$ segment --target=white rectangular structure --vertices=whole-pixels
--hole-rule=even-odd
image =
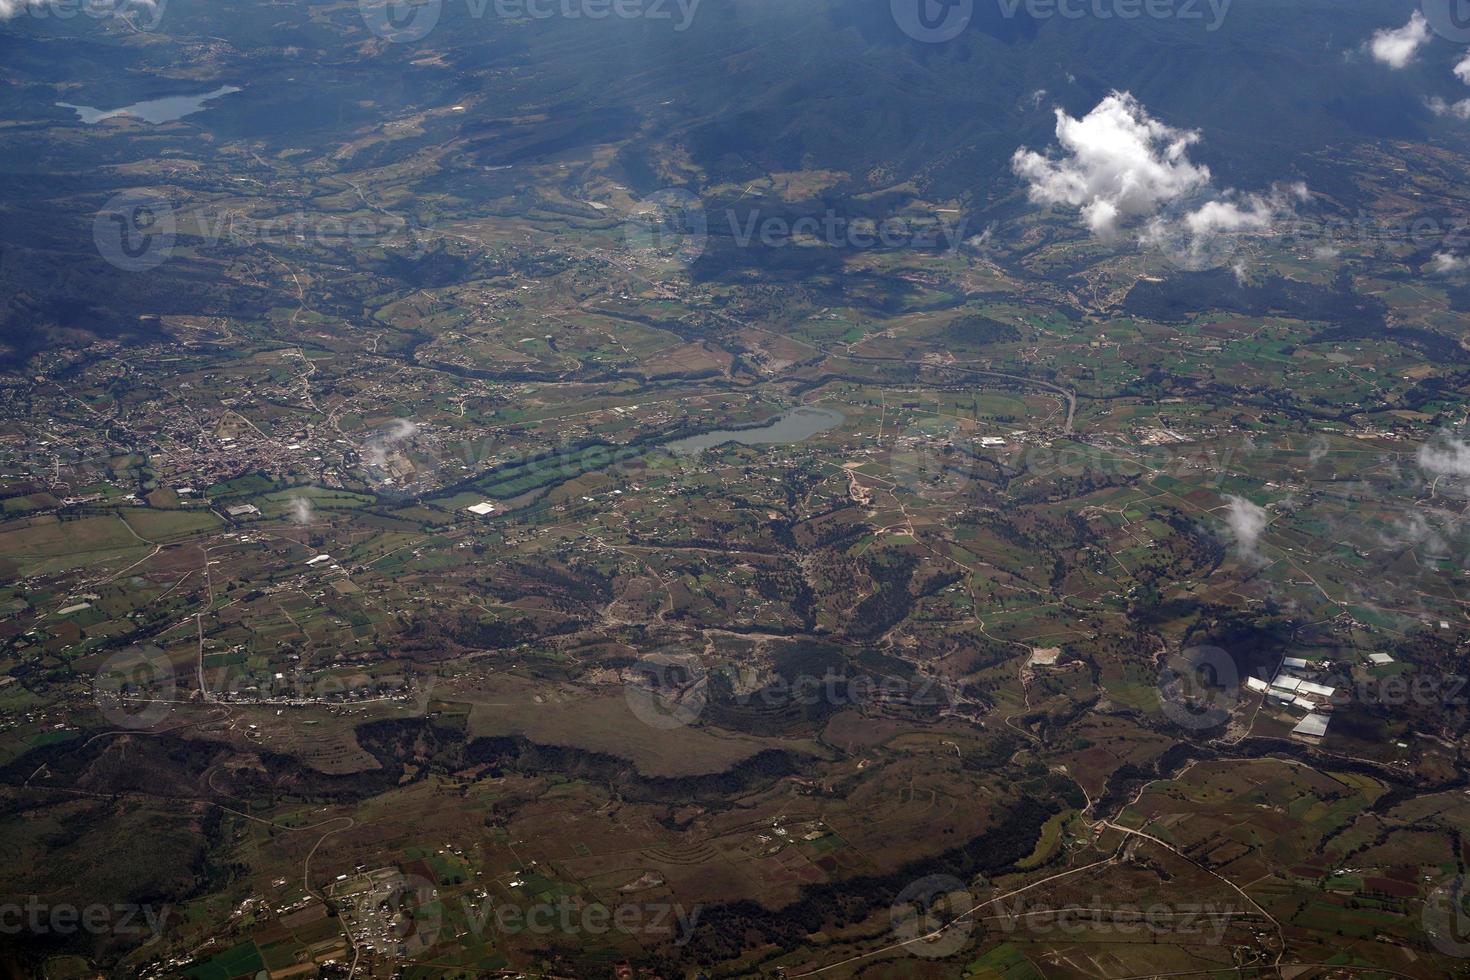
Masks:
[[[1309,714],[1298,723],[1293,730],[1293,734],[1301,734],[1316,737],[1321,737],[1325,735],[1330,719],[1326,716],[1318,714]]]

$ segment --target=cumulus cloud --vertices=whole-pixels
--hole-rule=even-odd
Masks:
[[[1221,233],[1260,232],[1270,230],[1277,218],[1291,208],[1293,200],[1307,200],[1309,193],[1304,182],[1274,187],[1267,195],[1226,191],[1220,198],[1210,201],[1184,216],[1183,224],[1193,236],[1200,237]]]
[[[401,418],[395,420],[386,428],[368,440],[363,446],[363,457],[368,466],[381,467],[385,465],[388,453],[395,445],[411,438],[419,432],[419,426],[410,420]]]
[[[314,512],[314,505],[308,497],[295,496],[289,500],[287,513],[289,518],[296,524],[305,525],[311,522]]]
[[[1410,547],[1421,549],[1427,556],[1434,557],[1449,555],[1450,548],[1443,537],[1421,513],[1410,513],[1395,522],[1386,532],[1380,535],[1384,544],[1393,547]]]
[[[1465,271],[1470,265],[1470,259],[1445,252],[1435,253],[1427,267],[1430,272],[1440,275],[1452,275]]]
[[[44,0],[0,0],[0,21],[5,21],[33,7],[43,6]]]
[[[1244,497],[1233,495],[1226,495],[1227,508],[1224,517],[1227,529],[1240,555],[1244,558],[1254,561],[1260,560],[1258,545],[1260,538],[1269,522],[1268,512]]]
[[[1426,472],[1438,476],[1470,477],[1470,443],[1443,433],[1421,445],[1417,454],[1418,465]]]
[[[1461,120],[1470,120],[1470,99],[1464,99],[1453,102],[1449,102],[1441,97],[1435,96],[1426,99],[1425,103],[1431,112],[1437,116],[1452,116]]]
[[[1378,30],[1372,37],[1368,46],[1373,58],[1395,70],[1402,69],[1413,61],[1419,49],[1430,40],[1430,29],[1424,14],[1416,9],[1407,24],[1399,28]]]
[[[1191,163],[1186,149],[1200,138],[1197,132],[1178,129],[1152,118],[1135,98],[1127,92],[1113,92],[1081,119],[1073,118],[1060,108],[1056,110],[1056,137],[1065,155],[1055,158],[1021,147],[1012,157],[1013,172],[1029,183],[1029,199],[1038,203],[1078,207],[1088,228],[1101,237],[1112,237],[1127,220],[1151,216],[1164,204],[1209,184],[1209,167]]]
[[[1452,117],[1463,121],[1470,120],[1470,99],[1462,99],[1455,101],[1450,101],[1438,96],[1432,96],[1425,99],[1426,106],[1434,115],[1442,117]],[[1456,77],[1465,84],[1470,84],[1470,54],[1466,54],[1455,65],[1452,70]]]
[[[1453,67],[1453,73],[1465,84],[1470,85],[1470,53],[1468,53]]]
[[[1189,160],[1188,149],[1200,139],[1199,132],[1173,127],[1154,118],[1129,92],[1113,92],[1080,120],[1056,109],[1056,134],[1061,153],[1044,154],[1022,147],[1012,156],[1012,170],[1028,184],[1028,197],[1035,203],[1077,208],[1086,226],[1101,239],[1113,239],[1128,225],[1141,225],[1140,240],[1146,245],[1165,249],[1191,265],[1206,252],[1208,246],[1223,236],[1269,232],[1281,216],[1291,210],[1294,201],[1309,197],[1305,184],[1279,185],[1265,194],[1212,189],[1210,168]]]
[[[1186,227],[1194,234],[1206,234],[1218,232],[1255,231],[1269,229],[1275,212],[1265,200],[1257,195],[1251,195],[1243,206],[1235,201],[1217,200],[1211,201],[1185,216],[1184,221]]]

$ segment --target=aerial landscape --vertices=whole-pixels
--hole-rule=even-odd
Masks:
[[[1470,977],[1470,7],[1440,0],[0,0],[0,978],[835,978]]]

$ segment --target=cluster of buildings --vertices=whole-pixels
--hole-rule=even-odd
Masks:
[[[1292,730],[1293,734],[1319,739],[1326,735],[1337,689],[1312,678],[1319,677],[1323,667],[1301,658],[1285,657],[1274,678],[1268,681],[1257,677],[1246,678],[1247,689],[1264,694],[1267,702],[1279,707],[1307,711]]]

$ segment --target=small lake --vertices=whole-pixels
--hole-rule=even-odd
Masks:
[[[107,119],[122,116],[130,116],[154,124],[174,121],[203,110],[210,101],[240,91],[238,87],[225,85],[210,92],[197,95],[181,95],[140,102],[114,109],[106,110],[94,107],[57,102],[58,107],[73,109],[84,124],[95,124]]]
[[[733,442],[746,445],[785,444],[800,442],[820,432],[836,427],[844,420],[844,414],[833,409],[809,406],[802,406],[784,413],[759,427],[716,431],[674,440],[662,447],[680,455],[692,455],[723,444]]]

